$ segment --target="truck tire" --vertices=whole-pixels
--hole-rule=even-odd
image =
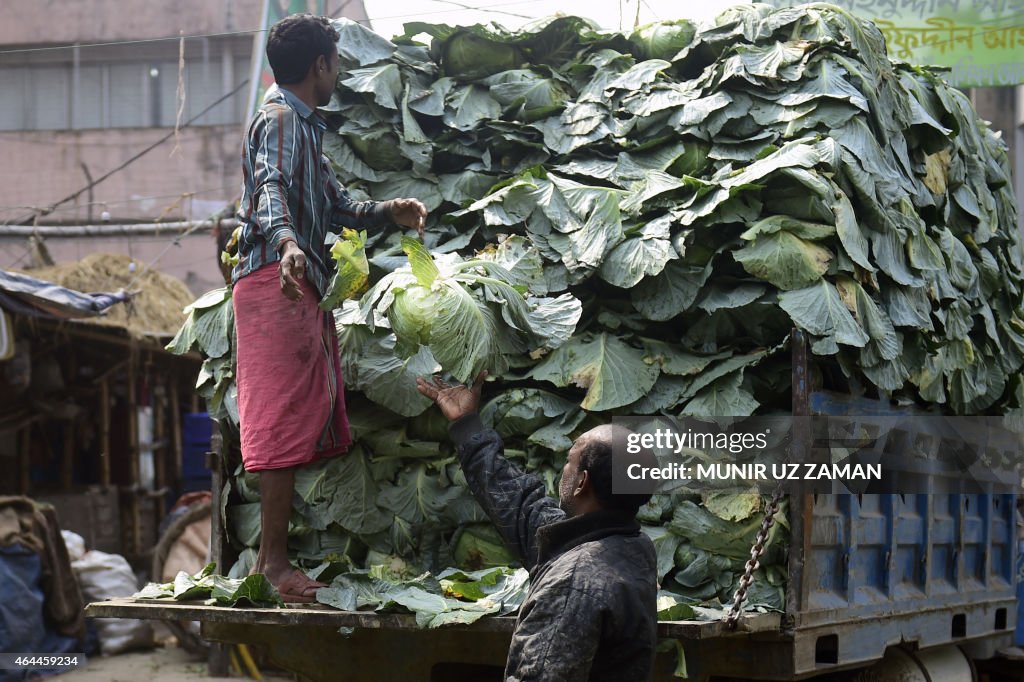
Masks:
[[[858,671],[852,675],[851,682],[977,682],[976,672],[968,659],[958,647],[950,645],[931,648],[923,651],[910,652],[898,647],[888,649],[883,659],[869,668]]]

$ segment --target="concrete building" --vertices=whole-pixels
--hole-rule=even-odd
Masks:
[[[0,157],[0,225],[28,224],[67,225],[204,220],[237,199],[241,189],[240,144],[249,105],[254,44],[262,50],[261,24],[265,1],[295,8],[302,0],[74,0],[4,0],[0,28]],[[56,262],[75,260],[99,250],[125,253],[145,263],[163,252],[158,268],[183,280],[197,293],[221,283],[209,228],[167,246],[177,231],[104,237],[49,237],[44,245]],[[33,257],[25,237],[0,236],[0,268],[24,267]],[[366,20],[362,0],[321,0],[326,14]],[[128,165],[52,211],[45,210],[130,161]],[[317,10],[317,0],[307,0],[308,9]]]

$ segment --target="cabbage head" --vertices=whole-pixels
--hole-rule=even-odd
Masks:
[[[372,168],[379,171],[397,171],[409,169],[412,164],[401,152],[399,137],[391,132],[383,132],[376,130],[369,133],[358,135],[349,135],[345,138],[351,145],[360,159]]]
[[[412,284],[403,290],[396,291],[394,301],[386,313],[389,322],[398,339],[404,344],[429,345],[432,320],[436,314],[434,297],[429,288],[416,284]]]
[[[446,74],[461,80],[478,80],[505,71],[518,68],[525,60],[522,51],[516,46],[491,40],[467,31],[460,31],[445,41],[443,49],[443,67]]]
[[[461,568],[467,570],[478,570],[486,568],[515,565],[519,563],[514,556],[506,547],[498,531],[491,524],[470,524],[459,529],[453,539],[453,555],[457,565]]]
[[[691,44],[697,30],[693,23],[684,19],[680,20],[660,22],[646,25],[639,28],[630,36],[630,41],[638,50],[644,59],[662,59],[671,62],[679,51]]]

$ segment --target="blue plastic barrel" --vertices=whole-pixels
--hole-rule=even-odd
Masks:
[[[188,413],[183,415],[182,432],[182,439],[183,445],[188,446],[192,445],[201,446],[208,448],[211,441],[213,424],[208,413],[204,412],[198,413]]]
[[[210,450],[211,446],[213,423],[208,414],[209,413],[191,413],[183,415],[182,430],[182,492],[189,492],[195,490],[206,490],[210,489],[211,472],[206,465],[206,453]]]

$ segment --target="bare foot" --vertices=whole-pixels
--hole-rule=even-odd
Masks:
[[[315,603],[317,590],[327,587],[327,584],[313,580],[307,576],[301,571],[289,566],[282,570],[259,570],[259,567],[254,567],[253,573],[263,573],[271,583],[279,592],[283,601],[287,603]]]

